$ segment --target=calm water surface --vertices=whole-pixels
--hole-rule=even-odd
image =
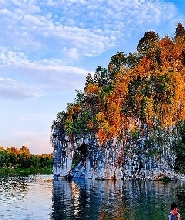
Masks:
[[[182,215],[185,220],[185,193],[179,193],[179,188],[185,189],[185,182],[171,182],[167,184],[163,184],[159,182],[144,181],[140,182],[136,181],[116,181],[118,182],[109,181],[85,180],[81,179],[70,181],[71,182],[62,180],[54,181],[52,175],[35,175],[37,176],[7,178],[9,179],[0,178],[0,220],[9,220],[13,219],[20,220],[45,220],[49,219],[53,220],[78,219],[87,220],[85,219],[100,220],[104,219],[111,220],[165,220],[169,211],[170,203],[174,201],[178,203]]]

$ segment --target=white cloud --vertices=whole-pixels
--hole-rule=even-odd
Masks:
[[[76,62],[86,56],[91,57],[99,55],[116,45],[120,45],[129,36],[134,32],[138,32],[143,28],[146,32],[147,27],[154,27],[163,22],[170,22],[177,19],[177,11],[175,7],[172,3],[163,3],[157,0],[134,0],[136,1],[124,0],[107,1],[101,0],[97,1],[73,0],[64,1],[52,0],[47,1],[31,0],[26,1],[18,0],[12,1],[3,1],[0,7],[0,26],[4,28],[1,29],[0,42],[1,42],[0,57],[1,75],[4,70],[6,75],[6,68],[15,75],[23,76],[27,76],[36,84],[39,92],[33,93],[34,87],[28,82],[20,82],[23,88],[29,87],[27,93],[23,91],[19,91],[17,87],[19,81],[11,81],[14,89],[10,92],[6,92],[6,97],[13,97],[13,92],[20,98],[40,96],[47,87],[64,91],[67,89],[79,89],[84,87],[85,76],[91,71],[75,66]],[[9,91],[9,87],[5,79],[1,91]]]
[[[153,27],[164,21],[170,22],[170,20],[177,17],[177,12],[175,6],[170,3],[162,3],[159,1],[143,0],[141,1],[137,0],[133,1],[127,0],[103,1],[105,0],[93,1],[78,0],[68,1],[41,1],[37,0],[27,1],[18,0],[13,2],[8,1],[0,6],[0,26],[4,27],[1,31],[0,41],[5,45],[8,43],[21,48],[23,50],[29,49],[29,50],[44,54],[44,52],[55,50],[57,52],[63,57],[71,55],[71,59],[76,59],[78,55],[71,52],[75,47],[80,56],[95,56],[99,55],[116,44],[118,44],[134,29],[140,29],[152,24]],[[65,46],[68,51],[66,54],[61,54],[62,50]],[[96,43],[99,42],[103,47]]]
[[[0,77],[0,99],[3,100],[7,100],[24,99],[33,99],[38,98],[42,96],[42,94],[40,90],[37,86],[32,86],[20,81],[15,80],[7,78]]]
[[[0,66],[12,66],[12,68],[23,68],[30,69],[34,71],[42,71],[44,72],[52,70],[52,71],[61,72],[65,73],[65,71],[71,71],[75,73],[76,74],[83,75],[87,75],[87,70],[81,68],[70,66],[64,65],[62,61],[57,59],[46,59],[34,61],[29,60],[25,53],[17,51],[6,50],[8,49],[4,47],[1,47],[0,60]],[[77,49],[75,48],[70,48],[72,49],[68,52],[74,57],[77,57]]]
[[[39,97],[44,94],[49,90],[47,89],[59,90],[64,92],[69,90],[73,91],[76,89],[83,89],[85,77],[86,77],[88,72],[93,72],[77,67],[68,65],[64,65],[62,61],[57,59],[51,59],[35,60],[31,61],[23,52],[15,51],[9,51],[5,48],[1,46],[0,61],[0,65],[1,69],[0,74],[9,69],[15,78],[17,74],[21,77],[26,77],[32,81],[33,81],[35,86],[32,86],[28,80],[26,83],[6,79],[0,80],[1,86],[0,90],[2,95],[1,96],[5,98],[13,98],[17,97],[18,99],[23,98],[35,98]],[[75,48],[74,48],[69,52],[73,53],[73,56],[77,56],[77,52]]]
[[[77,59],[79,55],[78,53],[78,49],[76,48],[72,48],[68,51],[67,52],[69,56],[70,57],[74,59]]]

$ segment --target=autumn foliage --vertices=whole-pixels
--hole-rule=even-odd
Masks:
[[[185,120],[185,30],[181,23],[178,24],[173,38],[166,36],[161,39],[154,31],[146,32],[139,41],[136,52],[127,55],[120,51],[112,57],[108,66],[108,70],[99,66],[96,70],[94,76],[88,73],[83,93],[78,91],[74,103],[68,104],[67,111],[62,113],[63,117],[60,125],[70,137],[81,135],[90,134],[98,138],[100,144],[112,138],[125,138],[126,133],[141,130],[141,125],[145,124],[151,130],[156,128],[156,126],[166,129]],[[59,118],[57,117],[52,126],[56,125]]]

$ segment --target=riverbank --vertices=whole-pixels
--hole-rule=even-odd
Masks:
[[[52,174],[52,169],[51,167],[35,168],[13,168],[3,167],[1,168],[0,169],[0,177],[13,176],[25,176],[33,174]]]

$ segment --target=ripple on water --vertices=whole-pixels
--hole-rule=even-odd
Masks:
[[[182,183],[171,182],[165,185],[159,182],[115,181],[103,181],[76,179],[69,182],[63,180],[53,181],[52,175],[38,175],[22,178],[18,178],[0,179],[0,220],[12,219],[21,220],[61,220],[90,219],[97,220],[110,219],[145,220],[155,220],[157,215],[158,220],[166,219],[171,201],[178,201],[176,195],[176,189],[179,185],[183,186]]]
[[[0,189],[1,187],[0,196],[0,212],[1,214],[0,219],[2,220],[9,219],[23,220],[21,219],[41,220],[50,219],[46,217],[50,214],[52,206],[51,197],[52,199],[52,175],[38,175],[23,178],[13,177],[4,179],[0,179]]]

